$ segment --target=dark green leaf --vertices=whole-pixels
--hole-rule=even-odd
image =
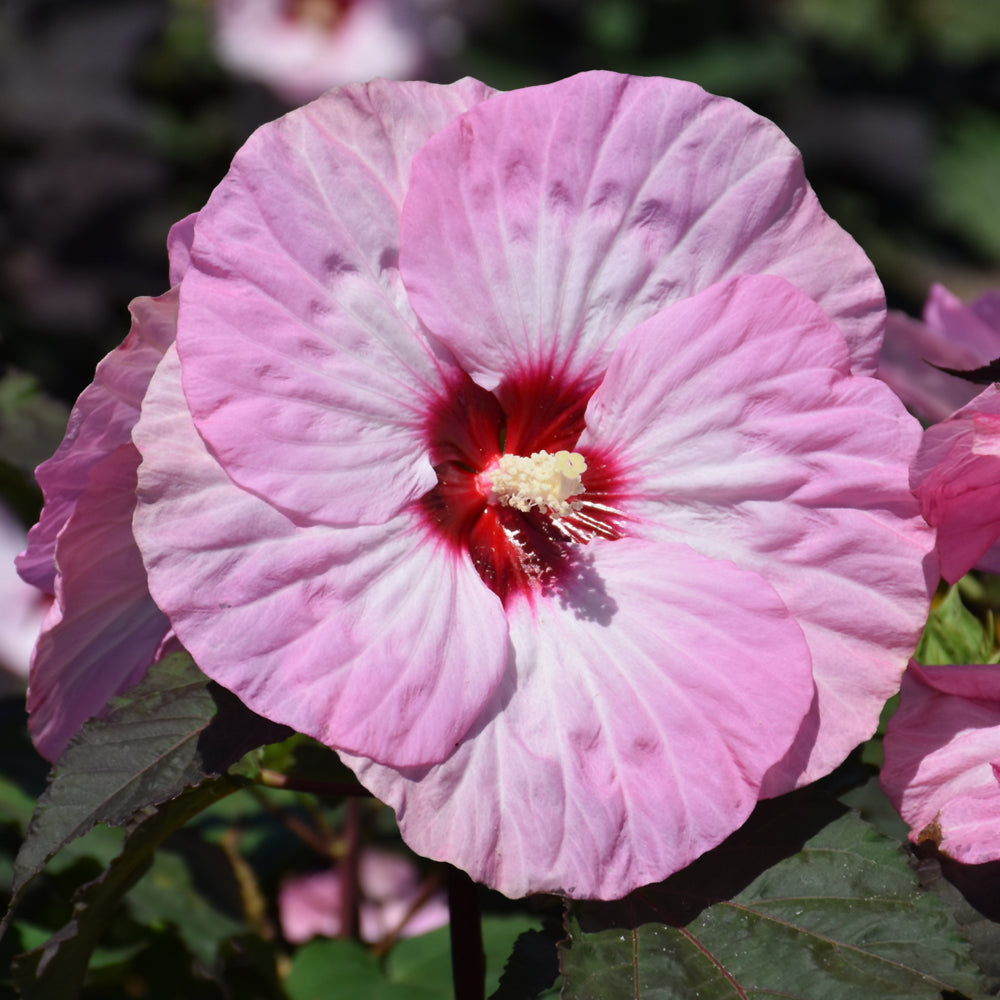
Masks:
[[[288,726],[277,724],[251,711],[231,692],[212,682],[208,689],[216,707],[216,713],[198,739],[197,751],[201,759],[201,769],[205,775],[221,774],[236,764],[247,754],[265,745],[282,742],[294,734]],[[253,767],[247,776],[255,772]]]
[[[451,958],[448,927],[444,927],[427,934],[399,941],[390,952],[386,964],[386,975],[392,983],[412,990],[425,989],[434,997],[448,996],[452,991]],[[535,921],[528,917],[512,916],[487,916],[482,918],[482,937],[486,963],[486,996],[497,988],[504,964],[520,934],[535,926]]]
[[[299,949],[293,961],[291,973],[285,984],[289,1000],[326,1000],[330,993],[330,984],[334,981],[344,997],[361,1000],[439,1000],[452,994],[451,964],[448,927],[444,927],[424,935],[399,941],[393,946],[383,966],[364,946],[348,941],[316,940]],[[526,917],[485,917],[482,922],[483,942],[487,965],[487,994],[496,987],[502,966],[518,936],[535,922]]]
[[[44,394],[40,389],[34,375],[9,369],[0,380],[0,458],[30,475],[36,466],[51,455],[59,444],[66,427],[68,411],[64,404]]]
[[[974,865],[963,865],[941,854],[930,843],[917,846],[915,850],[920,856],[917,872],[921,885],[938,893],[955,917],[965,936],[972,943],[972,959],[993,980],[991,996],[1000,992],[1000,861]]]
[[[360,944],[344,940],[316,940],[299,949],[293,960],[290,973],[285,982],[285,987],[289,1000],[328,1000],[331,992],[331,984],[335,981],[342,996],[357,1000],[409,1000],[413,996],[405,988],[393,987],[388,984],[375,957]]]
[[[232,696],[206,681],[186,652],[168,656],[152,668],[146,678],[114,702],[105,717],[88,722],[62,755],[36,808],[28,834],[14,863],[14,901],[55,852],[100,821],[115,825],[124,823],[141,810],[165,802],[208,777],[216,776],[238,760],[256,740],[285,737],[287,731],[234,706]]]
[[[937,894],[921,891],[901,849],[848,812],[811,837],[800,851],[774,864],[732,893],[758,863],[769,828],[778,836],[771,854],[784,852],[791,838],[786,824],[803,830],[802,805],[814,811],[808,794],[798,793],[764,805],[746,826],[715,851],[661,885],[648,887],[615,904],[571,904],[568,923],[570,939],[562,958],[566,1000],[654,997],[658,1000],[730,1000],[747,997],[792,1000],[852,1000],[876,996],[883,1000],[937,1000],[947,990],[982,998],[985,987],[958,926]]]
[[[505,966],[496,992],[491,995],[490,1000],[535,1000],[554,985],[559,975],[559,966],[557,946],[558,941],[552,936],[536,929],[532,929],[521,934],[515,943],[513,951]]]
[[[98,878],[80,887],[73,896],[73,915],[69,922],[43,945],[17,960],[14,969],[15,980],[24,1000],[71,1000],[81,989],[91,955],[106,925],[127,892],[149,868],[154,851],[163,839],[212,802],[242,787],[240,782],[228,776],[201,783],[160,808],[136,827],[127,838],[122,852]]]

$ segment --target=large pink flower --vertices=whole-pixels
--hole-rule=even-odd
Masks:
[[[891,386],[917,416],[929,422],[939,422],[970,401],[979,390],[973,383],[941,371],[939,367],[961,370],[974,370],[1000,357],[1000,292],[990,290],[966,305],[942,285],[934,284],[929,292],[921,322],[897,311],[889,311],[882,355],[879,362],[878,376]]]
[[[1000,572],[1000,462],[1000,387],[994,384],[949,418],[927,430],[912,471],[912,486],[919,498],[924,516],[936,530],[942,576],[952,584],[973,567]]]
[[[372,790],[396,809],[404,837],[418,852],[451,861],[512,896],[542,890],[610,897],[669,874],[727,836],[759,799],[824,774],[874,729],[882,702],[895,689],[926,612],[925,559],[932,541],[906,485],[920,430],[874,373],[883,316],[880,286],[859,248],[823,213],[803,178],[798,154],[771,123],[687,83],[592,73],[545,87],[495,95],[482,85],[375,84],[336,91],[256,133],[200,215],[179,293],[177,336],[153,375],[133,437],[141,456],[134,527],[156,605],[205,671],[261,713],[335,746]]]
[[[904,677],[899,707],[889,724],[885,739],[885,764],[880,778],[885,791],[911,829],[911,839],[916,842],[932,841],[946,854],[963,863],[976,864],[1000,859],[1000,666],[990,665],[920,667],[913,663]]]

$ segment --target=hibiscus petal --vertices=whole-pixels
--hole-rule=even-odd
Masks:
[[[618,339],[643,319],[731,274],[762,272],[783,275],[821,303],[847,336],[857,371],[873,372],[884,318],[882,289],[871,265],[855,242],[825,215],[805,180],[798,152],[774,125],[731,100],[713,97],[687,82],[593,72],[551,85],[496,95],[437,133],[416,156],[402,220],[401,271],[415,309],[429,328],[446,342],[477,382],[490,389],[513,370],[555,362],[571,378],[599,372]]]
[[[204,446],[184,405],[176,350],[170,350],[153,378],[134,437],[142,456],[134,530],[148,570],[151,593],[170,618],[178,637],[208,675],[235,693],[254,711],[332,745],[404,766],[442,760],[467,731],[502,678],[507,652],[507,626],[499,599],[483,584],[467,556],[459,558],[427,537],[415,512],[407,511],[383,525],[353,528],[299,527],[264,501],[232,484]]]
[[[923,314],[924,322],[955,347],[971,354],[975,361],[969,368],[987,364],[1000,356],[1000,292],[987,292],[968,305],[940,284],[934,284],[929,291]],[[948,367],[964,367],[956,364]]]
[[[756,802],[762,776],[789,747],[814,697],[809,658],[802,634],[773,590],[761,578],[722,561],[708,559],[685,546],[624,539],[592,542],[557,597],[510,608],[512,657],[507,677],[477,727],[448,760],[431,768],[396,771],[356,757],[344,756],[364,784],[396,810],[404,839],[420,854],[445,859],[511,897],[545,890],[580,897],[616,898],[642,884],[660,880],[721,841],[744,821]]]
[[[1000,385],[988,388],[947,420],[930,428],[926,433],[912,470],[911,484],[920,501],[924,517],[936,528],[942,576],[952,584],[971,569],[1000,537]],[[997,555],[990,552],[985,565],[993,566]]]
[[[180,283],[189,266],[191,249],[198,213],[192,213],[173,225],[168,234],[167,243],[169,263],[169,278],[171,287],[175,286]]]
[[[395,85],[378,82],[333,92],[256,133],[235,157],[231,170],[199,216],[191,266],[182,286],[178,346],[184,366],[184,389],[200,432],[232,478],[301,523],[351,524],[384,522],[432,487],[437,480],[427,456],[424,423],[429,399],[443,388],[442,361],[423,335],[406,297],[398,272],[399,217],[411,158],[431,134],[491,91],[472,80],[441,88],[422,83]]]
[[[152,661],[171,626],[149,595],[143,565],[131,531],[139,454],[131,443],[123,444],[90,470],[89,484],[60,534],[55,548],[60,572],[56,582],[56,602],[44,622],[32,661],[28,693],[29,727],[37,749],[47,758],[54,761],[86,720],[102,711],[110,698],[140,680]]]
[[[934,365],[961,370],[973,370],[991,359],[978,357],[966,345],[952,343],[937,330],[896,311],[890,311],[887,316],[885,336],[877,374],[919,418],[932,422],[943,420],[973,397],[980,389],[974,384],[941,371]]]
[[[907,487],[908,465],[919,441],[920,429],[887,387],[873,379],[848,375],[846,348],[837,329],[815,303],[780,278],[747,276],[724,282],[651,318],[623,340],[589,405],[579,449],[613,454],[625,479],[623,507],[637,519],[628,532],[641,536],[684,541],[702,552],[758,572],[774,587],[804,631],[811,651],[818,694],[819,732],[807,733],[765,786],[774,795],[827,773],[875,729],[883,702],[894,692],[926,616],[929,584],[920,563],[934,542]]]
[[[27,549],[16,560],[18,571],[26,581],[50,594],[55,592],[55,549],[57,535],[69,519],[85,491],[94,468],[120,446],[130,441],[131,430],[137,420],[142,399],[153,371],[174,338],[177,310],[177,293],[175,289],[158,298],[140,297],[131,302],[132,325],[125,341],[98,364],[94,380],[83,392],[71,412],[65,436],[55,454],[36,469],[36,478],[43,491],[45,502],[39,521],[29,532]]]
[[[920,667],[912,663],[903,680],[899,707],[889,723],[884,743],[885,761],[881,776],[882,787],[911,829],[912,841],[933,840],[945,854],[963,863],[977,864],[1000,859],[1000,840],[997,836],[997,817],[1000,813],[1000,790],[993,764],[1000,759],[1000,666],[989,665]]]
[[[988,290],[969,303],[969,308],[972,313],[989,328],[993,336],[991,342],[994,359],[1000,355],[1000,290]]]

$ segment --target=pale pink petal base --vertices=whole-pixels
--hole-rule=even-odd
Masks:
[[[942,852],[963,863],[977,864],[1000,859],[1000,790],[995,765],[1000,759],[1000,666],[992,665],[920,667],[912,663],[904,678],[899,708],[890,721],[884,741],[885,763],[880,777],[885,792],[911,828],[911,841],[933,841]]]
[[[952,584],[986,555],[985,568],[995,566],[996,554],[988,552],[1000,536],[1000,388],[994,384],[947,420],[930,428],[926,433],[911,474],[911,486],[919,499],[924,517],[936,529],[942,576]]]
[[[176,352],[171,349],[153,379],[134,438],[143,455],[134,528],[149,574],[150,591],[171,620],[178,637],[206,673],[239,696],[253,711],[326,742],[400,766],[441,761],[463,737],[502,678],[507,649],[507,625],[499,599],[482,582],[470,561],[438,548],[412,510],[380,526],[351,528],[300,527],[258,498],[231,483],[207,451],[185,407]]]
[[[56,581],[56,601],[44,623],[32,661],[28,693],[29,729],[40,754],[54,761],[86,720],[100,713],[112,697],[138,681],[152,663],[170,625],[149,596],[144,568],[131,531],[138,453],[131,444],[121,445],[90,471],[89,485],[57,539],[56,556],[60,571]]]
[[[883,703],[895,690],[924,622],[929,601],[928,571],[922,567],[934,541],[908,489],[908,465],[919,443],[920,427],[886,386],[871,378],[850,375],[848,351],[836,328],[817,305],[779,277],[747,276],[721,283],[656,315],[624,339],[587,410],[587,429],[579,445],[613,454],[626,475],[624,509],[636,518],[628,530],[642,537],[685,542],[703,553],[756,571],[773,586],[803,629],[811,652],[818,695],[818,718],[805,727],[788,758],[776,766],[765,784],[765,794],[777,794],[826,774],[875,730]]]
[[[687,547],[626,539],[593,542],[582,552],[572,575],[548,598],[510,608],[512,651],[507,677],[476,728],[447,761],[430,768],[398,771],[342,754],[366,786],[395,809],[404,839],[419,853],[451,862],[513,898],[541,890],[579,897],[613,898],[678,870],[738,827],[756,804],[761,778],[792,742],[814,697],[809,658],[801,632],[771,588],[759,576],[702,556]]]

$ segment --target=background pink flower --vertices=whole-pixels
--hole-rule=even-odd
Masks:
[[[379,77],[398,79],[416,76],[428,58],[427,38],[433,14],[418,3],[395,0],[215,0],[216,46],[221,62],[234,72],[264,82],[293,105],[311,100],[332,86]]]
[[[142,456],[134,527],[156,602],[201,667],[258,711],[336,746],[369,786],[396,809],[404,838],[421,853],[449,860],[512,896],[542,890],[612,897],[680,868],[740,824],[758,799],[822,775],[871,732],[922,625],[928,592],[922,562],[931,542],[905,482],[920,431],[888,390],[872,378],[883,316],[880,287],[863,253],[819,208],[794,149],[770,123],[691,84],[597,73],[501,96],[470,80],[451,86],[377,84],[334,92],[255,134],[201,214],[180,292],[178,336],[154,374],[134,436]],[[501,446],[510,454],[580,452],[587,468],[570,492],[538,472],[523,492],[496,492]]]
[[[375,943],[388,936],[409,937],[426,933],[448,924],[449,914],[447,901],[442,891],[427,893],[414,864],[401,855],[376,848],[366,848],[360,853],[358,875],[360,894],[360,935],[365,942]],[[339,937],[344,931],[341,878],[336,867],[326,870],[287,879],[281,886],[278,902],[282,929],[285,938],[291,943],[303,943],[316,936]]]
[[[972,383],[938,370],[934,365],[957,370],[974,370],[1000,357],[1000,292],[990,290],[966,305],[940,284],[934,284],[929,292],[921,322],[897,311],[889,311],[882,355],[879,362],[878,377],[888,383],[917,416],[928,422],[939,422],[970,401],[981,389]]]
[[[949,418],[927,430],[912,470],[911,484],[919,499],[924,517],[936,529],[942,576],[952,584],[974,566],[1000,573],[1000,547],[996,544],[1000,534],[1000,388],[994,384]]]
[[[22,689],[27,678],[30,658],[43,619],[51,603],[51,598],[25,582],[15,573],[14,558],[25,545],[25,529],[5,507],[0,506],[0,598],[0,679],[0,694]]]
[[[975,864],[1000,859],[1000,669],[997,665],[945,666],[922,667],[912,663],[904,677],[899,708],[890,720],[884,742],[885,762],[881,775],[882,787],[911,829],[910,839],[915,842],[932,841],[946,854],[962,863]]]

